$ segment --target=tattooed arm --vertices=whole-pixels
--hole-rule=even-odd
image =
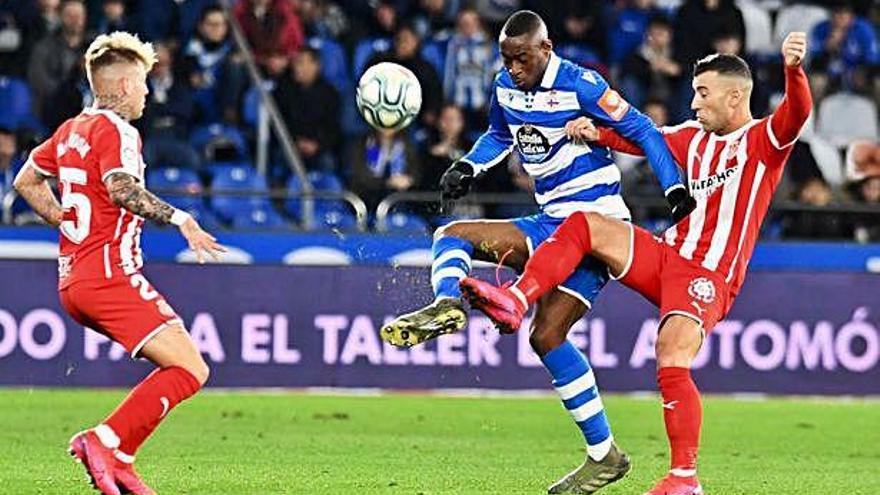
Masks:
[[[13,185],[17,192],[21,195],[40,217],[41,217],[49,224],[55,227],[59,226],[62,220],[63,210],[55,195],[47,181],[49,177],[42,175],[33,166],[25,166],[20,170],[15,179]]]
[[[112,174],[104,181],[113,202],[131,212],[144,218],[152,220],[162,225],[170,224],[176,209],[137,183],[137,179],[128,173],[117,172]]]
[[[181,233],[187,240],[190,248],[196,253],[197,259],[200,263],[204,262],[206,254],[218,260],[218,254],[227,251],[216,240],[213,236],[202,230],[198,223],[187,213],[175,208],[142,187],[133,176],[126,173],[117,172],[110,175],[105,181],[111,199],[118,205],[135,214],[163,225],[173,224],[179,228]]]

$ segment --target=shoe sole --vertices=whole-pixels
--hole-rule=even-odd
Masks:
[[[394,321],[382,327],[380,331],[380,336],[382,340],[394,346],[408,348],[446,334],[456,333],[463,329],[467,321],[467,316],[464,311],[456,310],[450,310],[438,316],[428,324],[419,326],[407,321]]]
[[[484,309],[491,306],[490,301],[475,288],[469,285],[461,285],[462,296],[466,299],[473,309],[476,309],[488,315]],[[511,328],[510,326],[499,323],[493,320],[493,322],[498,330],[502,333],[512,333],[519,329],[517,328]]]
[[[89,482],[93,489],[102,493],[103,494],[107,493],[99,487],[96,479],[92,472],[92,468],[89,460],[88,449],[83,438],[84,433],[78,433],[72,437],[69,443],[68,454],[73,458],[75,462],[82,465],[85,470]],[[117,492],[121,495],[121,491]]]

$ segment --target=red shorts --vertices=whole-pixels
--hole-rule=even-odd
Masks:
[[[143,274],[138,273],[128,276],[114,276],[110,279],[101,278],[79,281],[59,291],[61,302],[68,313],[79,323],[103,334],[120,344],[135,357],[144,345],[155,335],[169,325],[180,323],[180,319],[161,294],[154,289]]]
[[[688,316],[698,321],[706,332],[710,331],[727,313],[732,302],[728,285],[722,275],[708,270],[695,263],[680,256],[677,251],[644,229],[634,226],[633,231],[630,259],[622,274],[612,277],[641,294],[660,309],[660,321],[674,314]]]

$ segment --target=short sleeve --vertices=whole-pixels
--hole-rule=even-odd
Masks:
[[[140,180],[142,179],[141,143],[139,133],[133,126],[121,120],[106,118],[100,125],[96,131],[95,149],[99,166],[102,182],[112,173],[121,172],[131,175]]]
[[[56,138],[56,134],[33,149],[28,158],[25,166],[31,166],[41,174],[45,176],[57,176],[58,172]]]

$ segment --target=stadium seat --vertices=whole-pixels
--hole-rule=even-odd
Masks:
[[[315,230],[352,231],[357,231],[357,220],[354,214],[348,208],[344,203],[329,207],[321,207],[316,209],[314,226]]]
[[[341,179],[331,172],[312,171],[308,173],[308,179],[312,186],[316,191],[327,192],[342,192],[344,189]],[[315,210],[347,210],[348,207],[344,201],[332,199],[319,199],[315,201]],[[300,220],[302,213],[302,199],[296,198],[291,198],[286,201],[285,210],[293,217]],[[302,192],[303,189],[299,177],[295,174],[288,179],[287,190],[293,193]]]
[[[773,47],[780,47],[787,34],[794,31],[802,31],[809,34],[816,25],[830,17],[828,10],[823,7],[796,3],[782,8],[778,13],[775,26],[773,40]]]
[[[321,72],[323,77],[342,95],[349,94],[353,85],[351,78],[347,57],[343,48],[339,43],[331,39],[314,36],[310,38],[307,42],[310,47],[319,52],[321,61]]]
[[[249,156],[247,142],[241,131],[234,126],[216,123],[195,128],[190,136],[190,143],[202,157],[212,161],[243,159]]]
[[[761,55],[775,54],[777,48],[773,41],[773,27],[770,13],[759,5],[753,0],[737,0],[737,5],[740,9],[742,13],[745,27],[745,53]]]
[[[425,40],[421,49],[421,55],[435,70],[441,78],[445,68],[445,45],[439,42],[432,40]]]
[[[389,50],[392,46],[391,38],[370,38],[360,42],[355,46],[353,58],[353,72],[356,80],[360,78],[366,68],[366,64],[374,54]]]
[[[5,126],[16,129],[25,128],[35,131],[43,131],[43,126],[31,111],[32,97],[30,88],[26,82],[17,78],[0,76],[0,119]]]
[[[257,127],[259,116],[259,110],[261,102],[260,94],[256,86],[251,86],[245,93],[242,98],[242,105],[241,116],[244,123],[252,127]],[[263,82],[267,91],[273,91],[275,85],[274,81],[268,80]]]
[[[430,226],[422,217],[413,214],[397,212],[388,216],[386,226],[387,232],[394,233],[417,234],[421,234],[425,235],[430,233]]]
[[[877,139],[878,135],[878,113],[874,102],[870,99],[863,96],[845,92],[839,92],[825,98],[819,105],[816,126],[818,133],[832,144],[836,146],[844,146],[853,140],[858,138]]]
[[[841,186],[844,181],[843,162],[839,149],[830,144],[819,136],[814,136],[808,142],[812,154],[815,159],[824,179],[832,186]]]
[[[288,227],[288,223],[275,209],[270,206],[266,208],[267,205],[262,205],[247,212],[241,212],[234,217],[232,221],[233,228],[238,229],[278,229]]]
[[[257,174],[253,168],[246,166],[231,166],[216,169],[211,185],[212,191],[217,192],[234,192],[253,191],[258,195],[246,196],[239,196],[218,194],[212,197],[211,204],[214,211],[223,220],[231,223],[235,218],[244,214],[248,214],[255,209],[271,209],[267,196],[268,190],[265,178]]]
[[[192,170],[173,167],[166,167],[162,168],[152,168],[148,171],[146,181],[149,188],[159,191],[159,195],[174,207],[184,210],[200,208],[203,202],[201,196],[185,196],[173,193],[201,193],[203,189],[202,184],[196,172]],[[172,193],[163,195],[163,190]]]

